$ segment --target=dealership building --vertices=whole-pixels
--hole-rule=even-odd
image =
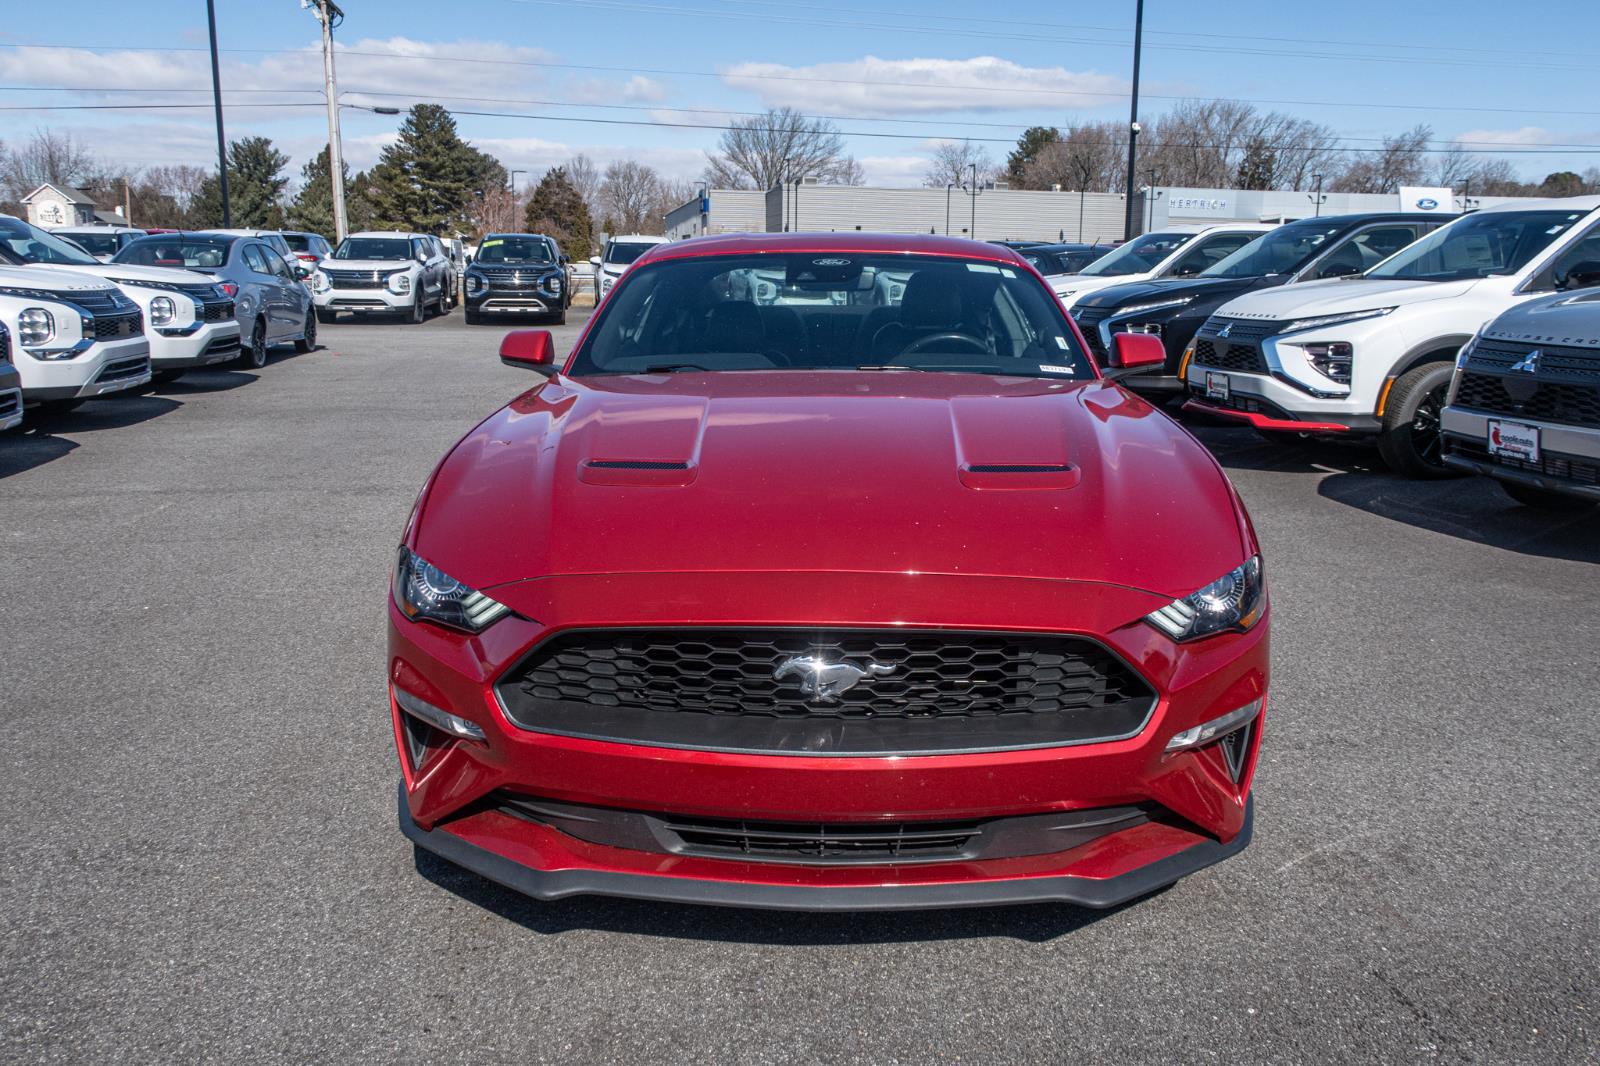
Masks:
[[[673,239],[741,232],[847,232],[931,233],[990,240],[1028,240],[1094,243],[1123,239],[1126,199],[1120,194],[1010,189],[1002,183],[981,189],[975,198],[960,188],[887,188],[821,185],[808,181],[761,190],[712,189],[667,213],[665,234]],[[1512,201],[1504,197],[1467,197],[1449,188],[1403,188],[1399,193],[1375,194],[1154,187],[1136,193],[1136,233],[1180,223],[1283,222],[1323,214],[1396,211],[1448,214]]]

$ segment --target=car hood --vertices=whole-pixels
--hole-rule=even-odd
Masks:
[[[1226,314],[1273,319],[1304,318],[1394,306],[1401,306],[1460,296],[1479,283],[1476,279],[1441,282],[1422,282],[1394,279],[1348,280],[1330,279],[1251,293],[1228,304]]]
[[[215,279],[209,275],[182,268],[159,267],[129,264],[108,263],[95,266],[81,265],[61,266],[57,268],[104,279],[126,279],[133,282],[145,281],[169,284],[215,284]]]
[[[1222,470],[1197,442],[1149,404],[1113,385],[940,373],[777,372],[555,378],[500,410],[463,439],[436,471],[413,529],[414,549],[454,577],[480,588],[542,576],[655,572],[812,571],[979,575],[1104,582],[1176,597],[1190,593],[1240,564],[1249,535]]]
[[[1288,280],[1288,274],[1239,279],[1223,278],[1154,279],[1117,284],[1077,299],[1076,308],[1101,307],[1114,308],[1180,297],[1190,297],[1196,300],[1221,300],[1262,287],[1282,284]]]
[[[1600,289],[1590,289],[1522,304],[1507,311],[1491,322],[1484,329],[1484,336],[1505,340],[1597,349],[1596,356],[1600,358]]]
[[[325,258],[319,262],[319,269],[337,271],[385,271],[402,270],[419,265],[413,260],[338,260],[331,258]]]
[[[83,273],[61,266],[2,266],[0,270],[0,287],[27,288],[51,291],[102,291],[113,287],[111,283],[92,273]]]
[[[1045,279],[1057,294],[1071,292],[1076,295],[1084,295],[1117,285],[1134,284],[1151,279],[1152,275],[1146,272],[1127,275],[1108,276],[1092,275],[1053,275]]]

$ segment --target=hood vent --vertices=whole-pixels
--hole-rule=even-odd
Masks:
[[[589,469],[604,470],[623,470],[646,471],[669,470],[679,471],[689,469],[689,464],[685,461],[621,460],[591,460],[587,465]]]
[[[1060,464],[970,464],[966,468],[969,472],[981,474],[1023,474],[1064,473],[1073,469],[1071,464],[1062,463]]]
[[[985,463],[963,465],[960,469],[960,480],[966,487],[977,490],[1046,490],[1071,488],[1080,481],[1081,471],[1071,463],[1019,463],[1007,464]]]
[[[596,460],[592,459],[583,463],[579,471],[579,479],[586,484],[610,486],[681,487],[692,483],[697,473],[695,465],[689,461],[675,460],[626,459]]]

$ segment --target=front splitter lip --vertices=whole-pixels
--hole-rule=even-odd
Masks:
[[[1099,910],[1114,907],[1148,894],[1237,854],[1249,844],[1253,833],[1253,796],[1246,799],[1243,827],[1229,843],[1206,840],[1122,875],[1103,879],[1063,876],[905,885],[817,887],[716,880],[583,869],[538,870],[471,843],[443,828],[424,830],[411,818],[403,782],[398,791],[398,815],[401,832],[419,847],[516,892],[547,902],[585,894],[654,901],[771,910],[826,912],[856,912],[937,909],[1063,902]]]

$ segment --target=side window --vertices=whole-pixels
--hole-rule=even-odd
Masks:
[[[1328,254],[1316,264],[1310,277],[1329,278],[1347,276],[1362,273],[1417,239],[1418,231],[1415,225],[1391,225],[1371,226],[1359,231]]]
[[[413,259],[426,256],[427,252],[427,248],[424,239],[420,238],[412,238],[410,245]]]
[[[1527,285],[1526,292],[1548,292],[1569,289],[1588,288],[1600,283],[1597,278],[1600,274],[1600,223],[1596,223],[1583,235],[1562,252]]]
[[[1168,274],[1175,277],[1190,276],[1198,274],[1239,249],[1261,234],[1248,232],[1244,233],[1221,234],[1202,239],[1190,250],[1181,256]]]
[[[264,251],[263,256],[267,261],[272,273],[282,280],[292,282],[296,280],[288,267],[286,259],[280,254],[271,254]]]
[[[243,249],[243,256],[247,267],[257,274],[270,275],[272,272],[260,246],[255,244],[248,244]]]

